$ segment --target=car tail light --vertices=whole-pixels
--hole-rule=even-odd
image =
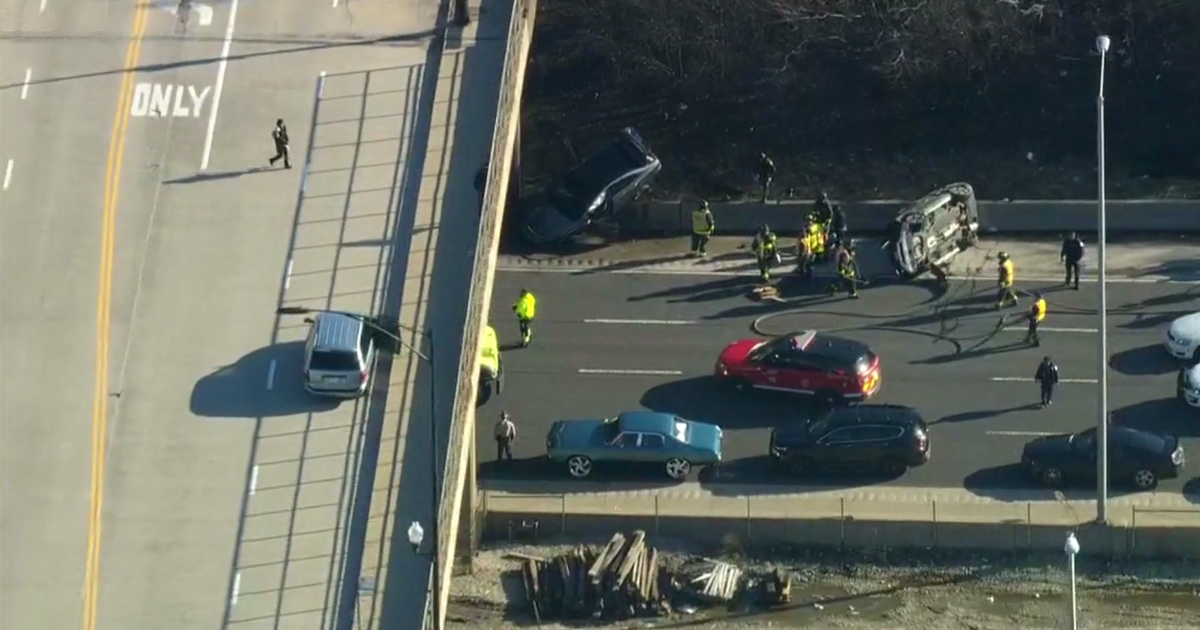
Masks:
[[[915,433],[916,443],[916,449],[921,452],[925,451],[928,445],[928,439],[926,433],[923,431],[918,429]]]

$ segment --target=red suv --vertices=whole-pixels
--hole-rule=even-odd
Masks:
[[[715,377],[741,391],[756,389],[782,391],[814,396],[828,404],[863,401],[877,393],[881,385],[880,358],[866,345],[860,342],[809,331],[789,333],[771,340],[751,339],[736,341],[723,349],[715,366]]]

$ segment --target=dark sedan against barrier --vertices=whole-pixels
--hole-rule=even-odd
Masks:
[[[887,236],[883,246],[887,252],[897,275],[905,279],[912,279],[930,270],[939,277],[944,277],[943,269],[957,253],[976,243],[979,224],[977,203],[972,187],[965,183],[955,183],[940,188],[903,208],[887,228]]]
[[[1109,479],[1115,485],[1124,485],[1140,490],[1154,489],[1160,480],[1179,477],[1185,461],[1183,449],[1175,436],[1153,433],[1120,426],[1110,426],[1108,430],[1108,461]],[[1026,444],[1022,456],[1022,468],[1044,486],[1055,488],[1071,485],[1094,485],[1097,481],[1097,441],[1095,428],[1074,434],[1064,434],[1040,437]]]
[[[827,473],[876,474],[889,479],[900,477],[910,468],[921,466],[929,461],[931,451],[927,425],[919,411],[911,407],[887,404],[865,404],[849,407],[825,409],[805,422],[779,427],[772,431],[769,444],[769,454],[773,462],[794,476]]]
[[[631,411],[606,419],[559,420],[553,423],[546,438],[547,454],[552,461],[563,463],[571,476],[580,479],[590,476],[597,468],[606,466],[635,467],[666,474],[671,479],[684,480],[694,467],[720,463],[723,433],[718,426],[688,420],[666,413]]]
[[[615,216],[649,187],[662,168],[662,164],[634,129],[626,128],[619,133],[614,140],[569,171],[550,188],[548,193],[529,202],[530,208],[525,216],[524,235],[527,240],[537,245],[563,241],[581,232],[595,221]]]

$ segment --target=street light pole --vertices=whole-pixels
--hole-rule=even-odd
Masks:
[[[1112,42],[1108,36],[1102,35],[1096,38],[1096,48],[1100,55],[1099,79],[1097,97],[1097,149],[1098,209],[1098,255],[1099,293],[1100,371],[1098,388],[1097,465],[1097,522],[1107,522],[1108,506],[1108,353],[1107,333],[1108,329],[1107,310],[1106,259],[1106,200],[1104,86],[1107,53]]]
[[[1071,630],[1078,630],[1077,578],[1076,577],[1076,566],[1075,559],[1080,550],[1080,546],[1073,532],[1069,533],[1064,546],[1064,551],[1068,557],[1069,589],[1069,594],[1070,612],[1069,617]]]

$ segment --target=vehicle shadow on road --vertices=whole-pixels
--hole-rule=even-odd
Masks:
[[[1110,356],[1109,364],[1110,368],[1124,375],[1137,376],[1158,375],[1176,372],[1179,368],[1179,363],[1166,353],[1161,344],[1157,343],[1123,351]]]
[[[718,465],[704,468],[699,472],[698,481],[704,489],[716,496],[740,496],[798,494],[856,489],[889,482],[894,480],[877,474],[841,475],[821,473],[798,476],[791,474],[784,468],[775,464],[767,454],[724,461]]]
[[[251,419],[327,411],[337,407],[340,401],[313,396],[305,391],[298,373],[303,361],[304,344],[300,342],[287,342],[261,348],[245,355],[232,364],[220,367],[197,381],[194,386],[189,401],[191,413],[203,417],[240,418]]]
[[[478,467],[478,481],[481,488],[524,494],[539,494],[550,495],[669,488],[683,482],[673,481],[659,470],[618,465],[602,467],[598,465],[592,474],[583,479],[575,479],[568,474],[565,464],[552,461],[543,455],[506,461],[493,460],[481,462]]]
[[[939,365],[1017,351],[1031,348],[1026,344],[1019,341],[1002,345],[976,348],[928,358],[910,361],[910,364],[919,365]]]
[[[1200,426],[1187,404],[1174,397],[1167,397],[1159,399],[1143,401],[1135,404],[1119,408],[1112,412],[1111,419],[1113,424],[1155,433],[1168,434],[1183,438],[1200,437]]]
[[[807,404],[792,397],[768,393],[753,396],[741,395],[716,383],[711,376],[703,376],[674,381],[653,387],[645,392],[638,403],[652,411],[675,414],[686,419],[718,425],[726,430],[774,427],[784,422],[799,422]]]
[[[1036,401],[1031,403],[1011,406],[1006,408],[983,410],[974,410],[950,415],[939,418],[928,423],[931,426],[942,424],[954,424],[987,419],[1018,411],[1037,409],[1041,406]]]
[[[1172,281],[1193,281],[1200,280],[1200,263],[1193,259],[1175,260],[1157,264],[1150,268],[1142,271],[1139,275],[1143,277],[1150,276],[1163,276]]]
[[[979,469],[963,478],[963,488],[977,496],[1003,502],[1022,503],[1035,501],[1092,500],[1096,499],[1095,484],[1090,487],[1086,484],[1072,484],[1058,491],[1041,485],[1024,471],[1019,462]],[[1131,491],[1110,482],[1110,497],[1115,498],[1131,494]]]

